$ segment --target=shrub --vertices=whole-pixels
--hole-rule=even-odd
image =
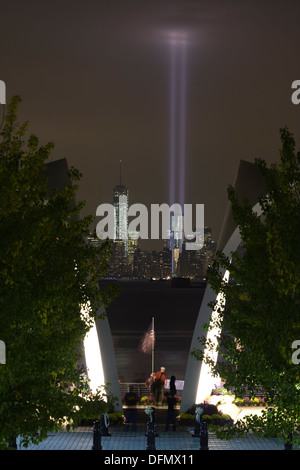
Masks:
[[[189,425],[193,425],[195,422],[195,415],[188,413],[180,413],[177,418],[177,420],[178,424]]]
[[[178,418],[181,419],[193,419],[194,421],[195,415],[188,413],[182,413],[178,415]]]
[[[222,416],[219,414],[215,414],[211,415],[211,417],[212,420],[217,420],[222,419]]]
[[[224,426],[224,425],[229,426],[233,426],[233,419],[227,414],[223,414],[219,412],[216,406],[210,404],[204,403],[199,405],[195,405],[189,409],[185,413],[181,413],[178,417],[179,424],[191,425],[195,425],[195,411],[197,407],[201,407],[203,410],[201,417],[202,421],[206,422],[211,425]]]
[[[195,415],[195,411],[197,407],[199,407],[203,409],[203,414],[208,415],[218,414],[218,409],[216,405],[211,404],[204,402],[205,403],[195,405],[186,411],[189,413]]]
[[[214,389],[213,389],[211,393],[213,395],[230,395],[231,393],[229,391],[222,387]]]
[[[125,419],[125,416],[120,412],[111,412],[113,413],[108,413],[109,420],[110,424],[114,425],[117,424],[123,424]]]
[[[202,421],[208,421],[212,418],[211,417],[210,415],[202,415]]]

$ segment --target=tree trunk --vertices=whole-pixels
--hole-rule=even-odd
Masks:
[[[17,436],[14,434],[10,436],[8,443],[8,449],[13,449],[17,450]]]
[[[287,439],[285,441],[284,446],[284,450],[292,450],[293,448],[293,433],[291,433],[293,432],[289,433]]]

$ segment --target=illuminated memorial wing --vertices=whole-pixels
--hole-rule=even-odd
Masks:
[[[184,411],[196,403],[201,403],[211,392],[217,379],[211,375],[209,367],[203,362],[199,361],[189,354],[185,377],[185,381],[181,405],[181,410]],[[247,199],[251,204],[254,212],[260,215],[261,209],[257,199],[265,193],[262,178],[257,168],[254,164],[241,160],[235,180],[234,187],[240,201]],[[238,228],[233,219],[230,202],[227,209],[217,247],[217,251],[223,251],[224,254],[229,257],[231,253],[237,250],[241,242],[241,237]],[[204,335],[203,325],[209,322],[212,314],[217,314],[207,305],[211,302],[218,300],[218,296],[211,288],[208,283],[203,299],[196,322],[190,349],[190,353],[196,349],[200,349],[200,344],[198,339]],[[207,333],[214,337],[218,332],[213,330]],[[228,279],[228,273],[223,272],[224,278]],[[217,362],[217,356],[213,359]]]
[[[95,391],[99,386],[110,383],[109,390],[118,400],[115,404],[115,410],[121,410],[122,407],[119,382],[112,337],[107,317],[93,324],[84,341],[85,363],[90,384],[92,391]],[[72,183],[68,175],[68,166],[66,158],[64,158],[45,164],[45,172],[47,180],[47,194],[50,194],[53,189],[62,190],[67,186],[71,185]],[[81,313],[84,314],[84,306]]]
[[[92,327],[85,337],[84,341],[84,345],[85,359],[87,367],[87,372],[89,380],[89,385],[92,392],[95,393],[98,388],[105,384],[105,380],[104,376],[102,360],[100,351],[99,342],[96,326],[95,322]]]
[[[109,384],[108,392],[118,399],[114,406],[117,411],[121,411],[122,407],[118,374],[113,343],[110,329],[107,317],[105,317],[93,323],[92,327],[88,332],[84,340],[84,348],[85,362],[87,374],[91,391],[95,393],[101,386]],[[104,313],[102,309],[100,313]]]

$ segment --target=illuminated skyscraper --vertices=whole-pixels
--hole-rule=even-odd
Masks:
[[[138,247],[139,247],[139,232],[137,231],[130,231],[128,234],[128,264],[132,272],[134,271],[134,256]]]
[[[183,215],[178,215],[171,211],[170,222],[170,242],[169,246],[172,253],[172,273],[174,276],[177,272],[177,265],[178,261],[182,248],[183,226]]]
[[[128,198],[129,192],[127,188],[122,184],[122,162],[120,159],[120,184],[114,188],[114,196],[113,200],[114,210],[114,239],[118,241],[122,241],[124,245],[124,257],[128,258],[127,257],[128,251]]]

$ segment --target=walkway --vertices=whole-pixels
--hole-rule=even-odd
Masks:
[[[136,432],[126,429],[125,425],[111,426],[109,428],[110,436],[102,436],[101,441],[102,451],[117,451],[121,452],[132,451],[145,451],[147,446],[146,427],[147,417],[144,411],[144,407],[139,407],[138,414],[138,423]],[[164,431],[165,410],[162,408],[156,408],[156,431],[158,435],[155,440],[156,451],[181,451],[186,453],[190,452],[197,455],[200,447],[200,438],[192,437],[193,427],[177,426],[176,432],[171,430],[167,432]],[[83,426],[71,431],[62,431],[58,433],[49,433],[48,438],[39,444],[29,446],[26,450],[67,451],[73,451],[77,450],[81,451],[92,450],[93,442],[93,429],[89,426]],[[285,447],[276,439],[267,439],[259,438],[251,434],[242,438],[235,438],[228,441],[217,439],[214,434],[209,433],[209,450],[252,451],[272,451],[281,450]],[[252,407],[239,409],[234,405],[227,405],[223,412],[229,412],[235,420],[243,418],[247,414],[260,413],[260,409]]]
[[[47,439],[38,445],[32,445],[26,450],[92,450],[93,440],[93,432],[91,427],[81,427],[75,431],[54,433],[49,435]],[[147,444],[147,440],[144,426],[136,432],[129,431],[125,432],[119,427],[112,427],[110,429],[111,436],[102,437],[101,442],[103,451],[109,450],[110,451],[146,450]],[[244,438],[236,438],[229,441],[223,441],[216,438],[213,434],[209,434],[209,450],[282,450],[283,446],[279,443],[277,439],[263,439],[250,435]],[[162,430],[158,429],[158,436],[155,440],[156,451],[165,450],[198,451],[200,446],[200,442],[199,438],[193,437],[190,429],[173,432],[174,431],[165,432]]]

